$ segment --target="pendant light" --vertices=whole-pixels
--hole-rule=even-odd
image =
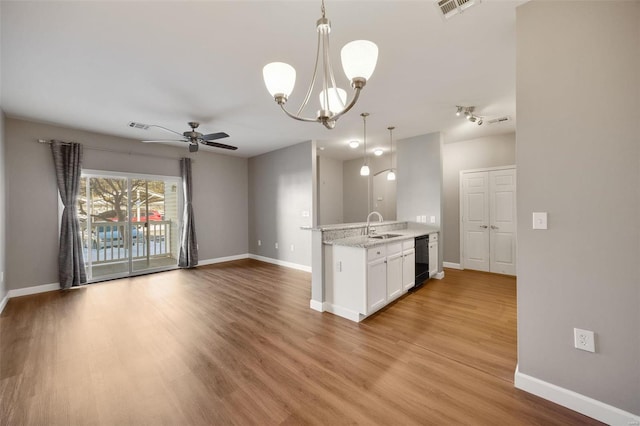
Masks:
[[[391,157],[390,162],[391,162],[389,171],[387,175],[387,180],[390,181],[395,181],[396,179],[395,169],[393,167],[393,143],[392,132],[395,127],[391,125],[388,129],[390,133],[390,153]]]
[[[363,118],[364,138],[363,136],[364,154],[364,161],[363,165],[360,170],[360,175],[363,176],[368,176],[370,175],[370,171],[369,167],[367,163],[366,140],[366,118],[370,114],[365,112],[360,114]]]

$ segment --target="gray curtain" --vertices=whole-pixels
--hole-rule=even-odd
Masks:
[[[77,214],[76,205],[80,186],[82,155],[82,144],[52,141],[51,147],[55,168],[57,184],[62,202],[64,206],[61,223],[58,261],[59,269],[59,280],[61,288],[67,289],[73,286],[78,286],[87,282],[83,256],[80,226]]]
[[[183,194],[183,213],[182,226],[180,234],[179,267],[186,268],[190,268],[195,267],[198,263],[198,253],[193,210],[192,203],[192,185],[191,162],[191,158],[182,158],[180,161],[180,167],[182,180]]]

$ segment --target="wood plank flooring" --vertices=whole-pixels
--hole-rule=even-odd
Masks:
[[[98,284],[77,289],[11,299],[0,317],[0,425],[296,425],[301,424],[422,425],[548,425],[599,424],[593,420],[514,388],[512,383],[516,360],[516,294],[514,278],[477,272],[448,270],[443,281],[434,280],[359,324],[309,309],[310,274],[253,260],[243,260],[185,270],[179,270]]]

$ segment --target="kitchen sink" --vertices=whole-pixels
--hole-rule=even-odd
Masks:
[[[369,238],[376,239],[387,239],[396,237],[400,237],[403,235],[399,234],[381,234],[379,235],[370,235]]]

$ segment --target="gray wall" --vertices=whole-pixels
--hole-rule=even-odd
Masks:
[[[249,249],[252,254],[305,266],[311,267],[311,231],[299,227],[312,225],[313,192],[312,163],[315,153],[310,142],[305,142],[255,157],[249,158]],[[263,243],[260,247],[257,243],[258,239]],[[308,217],[303,216],[303,212],[308,212]],[[294,252],[289,248],[294,244]],[[277,241],[279,248],[274,248]]]
[[[640,2],[558,2],[532,1],[517,8],[517,150],[516,159],[518,178],[518,360],[520,372],[587,396],[640,416],[640,212],[640,115],[639,77],[640,73]],[[573,327],[593,330],[596,334],[596,354],[573,349]],[[549,215],[549,230],[531,230],[531,213],[545,210]]]
[[[58,248],[57,189],[49,146],[37,143],[36,139],[57,139],[81,142],[85,147],[84,169],[92,169],[175,176],[179,176],[179,158],[188,155],[186,148],[142,144],[138,141],[130,140],[67,128],[8,118],[5,123],[7,221],[10,225],[7,230],[7,240],[12,242],[7,247],[7,282],[10,289],[15,289],[57,282],[57,252]],[[194,155],[193,173],[194,185],[193,201],[200,260],[204,260],[247,253],[247,222],[248,218],[247,187],[247,160],[201,151]],[[90,148],[117,150],[124,153],[106,152]],[[130,152],[144,155],[126,154]]]
[[[368,164],[370,168],[370,174],[368,178],[364,177],[360,175],[360,170],[363,164],[363,158],[348,160],[343,162],[343,211],[344,223],[365,222],[370,211],[376,210],[375,200],[373,198],[373,184],[374,174],[386,169],[390,168],[390,159],[388,153],[379,157],[372,155],[368,157]],[[395,196],[396,191],[394,183],[391,188],[387,192]],[[396,218],[384,216],[384,220],[391,220]]]
[[[459,181],[459,171],[464,170],[511,165],[515,165],[515,133],[511,132],[506,134],[490,136],[471,140],[443,144],[443,197],[444,203],[443,226],[443,243],[444,249],[443,258],[445,262],[460,263]]]
[[[417,215],[426,215],[429,222],[429,216],[435,216],[436,223],[431,225],[440,227],[442,222],[442,138],[441,133],[432,133],[398,141],[397,150],[397,219],[415,222]],[[442,271],[443,245],[442,241],[439,246],[439,271]],[[441,241],[445,238],[441,231],[440,235]]]
[[[442,214],[442,169],[441,150],[442,142],[440,133],[432,133],[398,141],[397,148],[397,216],[398,220],[416,221],[416,215],[426,215],[428,221],[430,216],[436,216],[435,226],[440,226]]]
[[[318,169],[319,219],[318,224],[324,225],[331,224],[343,223],[343,161],[323,156],[318,156]]]
[[[3,275],[0,279],[0,304],[9,291],[6,282],[6,244],[7,240],[6,235],[6,225],[5,178],[6,159],[5,150],[5,136],[4,132],[5,122],[5,116],[1,108],[0,111],[0,275]]]

